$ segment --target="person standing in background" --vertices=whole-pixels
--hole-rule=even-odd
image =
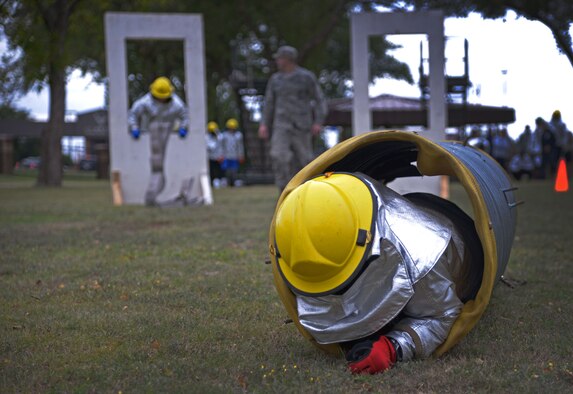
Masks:
[[[568,139],[567,135],[568,131],[566,124],[562,120],[561,114],[559,110],[555,110],[553,113],[549,124],[553,133],[555,137],[555,145],[552,156],[551,161],[551,167],[552,173],[556,172],[559,160],[562,158],[567,147]]]
[[[491,150],[491,155],[503,168],[507,170],[510,158],[511,158],[513,147],[513,142],[508,134],[507,129],[501,127],[493,137],[492,141]],[[528,132],[531,133],[531,130]]]
[[[224,172],[227,186],[239,186],[238,173],[239,167],[244,161],[244,145],[242,132],[238,130],[238,121],[231,117],[226,123],[226,127],[221,136],[221,147],[223,158],[221,168]]]
[[[220,186],[222,176],[221,163],[223,159],[221,148],[221,141],[218,124],[211,120],[207,125],[206,142],[209,164],[210,181],[214,188],[219,188]]]
[[[487,138],[484,137],[481,130],[477,127],[473,127],[467,140],[467,144],[475,148],[480,149],[484,151],[489,154],[491,153],[491,146]]]
[[[281,46],[274,55],[278,71],[271,76],[266,88],[263,115],[258,132],[260,138],[266,140],[270,139],[271,146],[270,151],[275,179],[275,183],[281,192],[296,173],[313,159],[312,144],[312,137],[320,133],[327,111],[327,106],[321,89],[313,73],[297,64],[298,54],[297,50],[290,46]]]
[[[535,134],[539,134],[541,146],[541,169],[540,173],[542,180],[553,174],[555,170],[552,166],[552,160],[554,155],[556,142],[554,133],[553,133],[549,124],[545,120],[540,117],[535,119],[536,127]]]

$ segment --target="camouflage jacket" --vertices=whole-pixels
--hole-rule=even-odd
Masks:
[[[266,90],[263,117],[261,123],[273,128],[282,127],[294,127],[300,130],[309,130],[313,123],[323,124],[327,111],[326,101],[314,74],[306,69],[298,66],[291,73],[278,72],[272,75],[268,82]]]

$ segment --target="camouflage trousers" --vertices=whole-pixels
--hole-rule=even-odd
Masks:
[[[310,130],[300,130],[293,127],[277,127],[273,128],[270,153],[275,181],[278,188],[282,191],[294,175],[314,158],[312,148],[312,135]]]

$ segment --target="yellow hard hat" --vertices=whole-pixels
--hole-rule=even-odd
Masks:
[[[212,121],[210,121],[209,123],[208,121],[207,127],[208,131],[212,133],[216,132],[216,131],[218,128],[218,124],[216,122]]]
[[[561,117],[561,115],[560,110],[555,110],[552,115],[552,118],[560,119]]]
[[[153,82],[150,86],[150,92],[153,97],[160,99],[166,99],[172,96],[174,88],[169,79],[165,77],[159,77],[153,81]]]
[[[226,124],[226,128],[231,129],[237,129],[238,127],[238,122],[236,119],[232,118],[231,118],[227,120]]]
[[[328,173],[302,183],[288,195],[277,210],[275,225],[275,244],[279,271],[286,282],[294,292],[305,295],[318,296],[335,293],[343,289],[359,275],[370,253],[372,236],[374,230],[377,201],[368,184],[359,176],[347,173]]]

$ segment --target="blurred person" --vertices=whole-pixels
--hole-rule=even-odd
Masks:
[[[210,181],[214,188],[219,188],[221,184],[221,178],[223,177],[223,173],[221,169],[221,165],[223,158],[221,147],[221,139],[219,131],[219,127],[217,123],[211,120],[207,125],[206,142],[209,164]]]
[[[150,87],[149,92],[133,103],[128,115],[128,121],[132,138],[137,141],[142,132],[148,132],[150,136],[151,148],[151,175],[145,195],[145,204],[151,206],[157,205],[157,197],[161,192],[165,185],[164,162],[167,143],[171,133],[175,131],[182,138],[187,137],[187,129],[189,121],[187,107],[183,101],[174,92],[174,88],[169,79],[162,76],[154,80]]]
[[[238,178],[238,171],[240,166],[244,161],[244,151],[243,134],[238,128],[238,120],[231,118],[227,120],[225,129],[221,135],[221,148],[223,159],[221,166],[225,176],[227,186],[239,186],[240,182]]]
[[[512,155],[513,145],[513,141],[509,136],[506,128],[502,128],[497,131],[493,137],[492,141],[491,150],[491,155],[503,168],[507,170],[507,166]]]
[[[536,125],[535,134],[539,134],[541,149],[541,166],[540,170],[541,178],[544,179],[554,174],[556,167],[553,167],[553,159],[555,152],[555,136],[547,122],[539,116],[535,121]]]
[[[508,170],[513,176],[518,181],[522,179],[524,175],[528,175],[528,179],[533,179],[535,167],[531,156],[519,150],[518,150],[512,157],[508,165]]]
[[[566,124],[562,120],[561,113],[559,110],[555,110],[552,114],[549,124],[553,133],[555,137],[555,143],[551,165],[552,173],[555,173],[557,168],[558,162],[563,155],[567,142],[567,134],[568,130]]]
[[[532,132],[530,147],[533,156],[534,166],[534,170],[533,177],[537,179],[542,179],[542,164],[543,166],[542,157],[543,152],[542,139],[542,130],[536,127]]]
[[[267,85],[262,119],[257,133],[261,139],[270,140],[271,147],[270,152],[276,184],[281,192],[293,176],[303,167],[313,159],[312,138],[320,133],[322,125],[327,113],[327,106],[323,94],[313,73],[297,64],[298,53],[296,49],[290,46],[281,46],[274,55],[278,71],[271,76]]]
[[[518,138],[517,143],[517,153],[522,157],[521,159],[523,174],[527,174],[531,178],[539,178],[541,170],[541,142],[537,133],[533,133],[529,125],[528,124]]]
[[[564,147],[565,153],[564,151],[564,156],[568,170],[569,177],[571,177],[573,173],[573,133],[572,131],[568,131],[566,135],[566,141]]]
[[[520,180],[522,175],[521,168],[522,170],[521,163],[521,155],[517,151],[512,157],[509,162],[508,167],[508,171],[516,180]]]
[[[481,131],[478,127],[473,127],[467,140],[467,144],[475,148],[480,149],[484,151],[489,154],[491,151],[491,146],[487,138],[484,137]]]
[[[493,145],[495,137],[499,134],[500,130],[501,129],[498,129],[497,125],[491,125],[486,129],[485,136],[485,137],[489,144],[490,148],[490,150],[493,149]]]

